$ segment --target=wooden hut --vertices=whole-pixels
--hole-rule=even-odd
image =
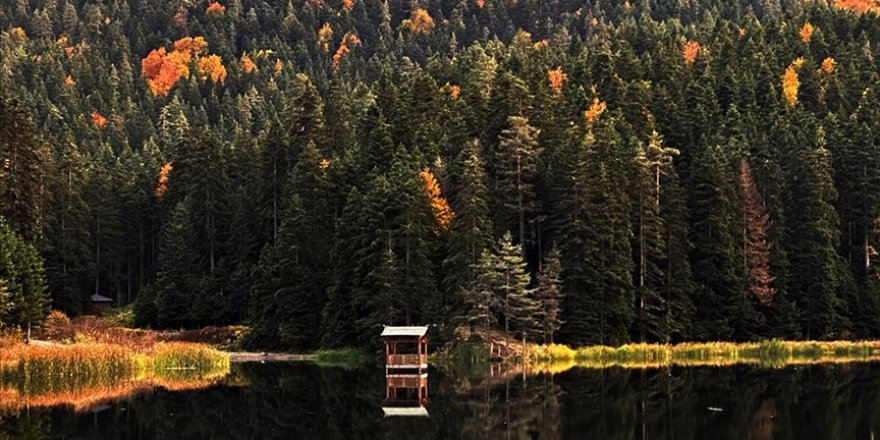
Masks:
[[[83,315],[99,315],[105,312],[111,308],[113,301],[111,298],[98,294],[94,294],[84,304],[83,311]]]
[[[427,333],[429,327],[423,326],[392,327],[386,326],[381,335],[385,345],[386,374],[389,370],[418,370],[427,369],[428,338]]]

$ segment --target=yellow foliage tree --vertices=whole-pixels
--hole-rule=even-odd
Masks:
[[[409,28],[411,32],[418,34],[429,34],[435,29],[435,22],[428,12],[428,11],[422,8],[416,8],[412,13],[410,18],[403,20],[402,24]]]
[[[214,83],[223,83],[227,75],[226,69],[222,62],[222,58],[217,55],[211,55],[199,59],[197,65],[198,71],[203,81],[207,81],[209,79]]]
[[[796,105],[798,100],[799,78],[794,64],[787,67],[785,72],[782,77],[783,96],[788,106],[792,107]]]
[[[319,47],[325,52],[329,52],[330,46],[330,42],[333,35],[333,31],[332,27],[329,23],[325,23],[319,30],[317,36],[317,42]]]
[[[424,184],[425,190],[430,199],[435,218],[442,228],[446,229],[453,218],[454,214],[447,201],[442,195],[440,187],[432,172],[426,167],[420,174]]]

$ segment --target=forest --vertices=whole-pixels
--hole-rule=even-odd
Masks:
[[[451,341],[461,329],[574,345],[765,339],[859,339],[880,337],[880,124],[880,6],[868,0],[631,0],[9,0],[0,9],[0,326],[31,329],[53,308],[75,316],[96,292],[132,309],[138,326],[172,330],[242,323],[250,326],[249,346],[273,349],[302,350],[373,343],[384,325],[431,325],[435,339]]]

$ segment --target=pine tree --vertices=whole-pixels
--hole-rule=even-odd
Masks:
[[[46,189],[45,176],[49,173],[50,155],[37,127],[25,111],[17,102],[0,99],[0,215],[6,218],[10,226],[25,239],[34,242],[42,233],[44,218],[43,205]]]
[[[0,217],[0,277],[5,283],[5,305],[12,308],[4,309],[4,314],[9,324],[26,330],[26,336],[29,342],[32,328],[39,326],[48,314],[50,301],[46,286],[44,271],[42,263],[35,248],[23,240],[19,235],[15,233],[2,217]]]
[[[560,170],[560,181],[557,185],[554,205],[557,216],[554,221],[563,258],[563,273],[565,277],[563,308],[564,323],[559,333],[559,340],[574,345],[605,344],[619,344],[627,341],[633,314],[634,292],[632,281],[633,267],[631,240],[630,202],[626,189],[633,155],[627,149],[615,127],[613,119],[602,117],[584,138],[582,144],[563,153],[564,169]]]
[[[158,247],[158,252],[161,257],[158,263],[155,285],[155,303],[157,324],[164,328],[187,328],[192,322],[190,314],[194,300],[193,292],[197,292],[196,277],[199,272],[197,268],[198,256],[194,250],[191,199],[187,197],[182,200],[173,208],[169,219],[162,229]]]
[[[544,343],[554,343],[554,335],[559,329],[563,323],[561,317],[562,287],[563,283],[561,277],[562,268],[561,263],[561,255],[557,247],[553,245],[550,250],[537,277],[537,295],[541,303],[541,309],[540,313],[541,323],[540,327],[544,338]]]
[[[535,294],[535,290],[529,287],[531,279],[521,252],[521,245],[514,245],[512,235],[508,232],[503,235],[496,245],[497,253],[495,264],[496,278],[498,283],[493,289],[498,296],[499,310],[504,323],[505,338],[509,339],[511,328],[521,333],[524,340],[529,335],[535,335],[539,327],[538,316],[540,305]]]
[[[482,252],[478,261],[472,265],[471,270],[473,274],[469,284],[463,290],[464,303],[467,308],[464,315],[465,321],[469,324],[472,331],[478,329],[484,341],[491,341],[491,332],[497,323],[495,312],[497,308],[497,297],[493,289],[498,283],[496,269],[497,265],[495,256],[490,248],[485,248]]]
[[[459,189],[452,201],[456,214],[453,218],[447,235],[446,256],[443,264],[445,272],[444,287],[451,301],[452,316],[463,315],[463,304],[468,301],[466,294],[477,277],[476,266],[485,250],[492,246],[492,228],[487,201],[487,187],[485,173],[479,154],[479,144],[476,140],[463,150],[464,168]]]
[[[539,130],[530,125],[527,118],[520,116],[512,116],[508,118],[508,127],[502,131],[494,162],[496,178],[496,199],[500,205],[498,211],[502,213],[495,225],[506,229],[515,225],[518,227],[518,242],[522,249],[522,257],[525,258],[525,225],[527,220],[538,208],[533,186],[537,175],[537,165],[541,150],[538,145]]]
[[[664,282],[663,263],[666,258],[666,249],[664,233],[665,220],[662,216],[662,198],[661,175],[667,173],[672,164],[672,157],[679,154],[678,150],[664,146],[660,135],[654,131],[646,146],[640,144],[636,157],[636,192],[638,225],[634,236],[638,270],[636,317],[634,323],[634,330],[640,342],[644,342],[648,339],[665,341],[669,339],[669,329],[665,310],[667,306],[661,292]]]
[[[695,324],[694,337],[704,340],[747,340],[753,338],[759,322],[754,306],[753,295],[748,294],[740,246],[742,230],[734,177],[730,163],[721,147],[705,147],[692,159],[690,212],[692,221],[691,235],[694,246],[691,255],[695,277],[698,286],[695,296],[698,314]]]

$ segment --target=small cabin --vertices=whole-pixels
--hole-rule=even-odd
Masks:
[[[427,333],[429,327],[423,326],[391,327],[386,326],[381,334],[385,347],[385,356],[386,372],[391,369],[400,370],[418,370],[427,369],[428,338]]]
[[[83,315],[91,315],[95,316],[100,315],[110,309],[114,299],[98,294],[94,294],[84,304],[83,311]]]

